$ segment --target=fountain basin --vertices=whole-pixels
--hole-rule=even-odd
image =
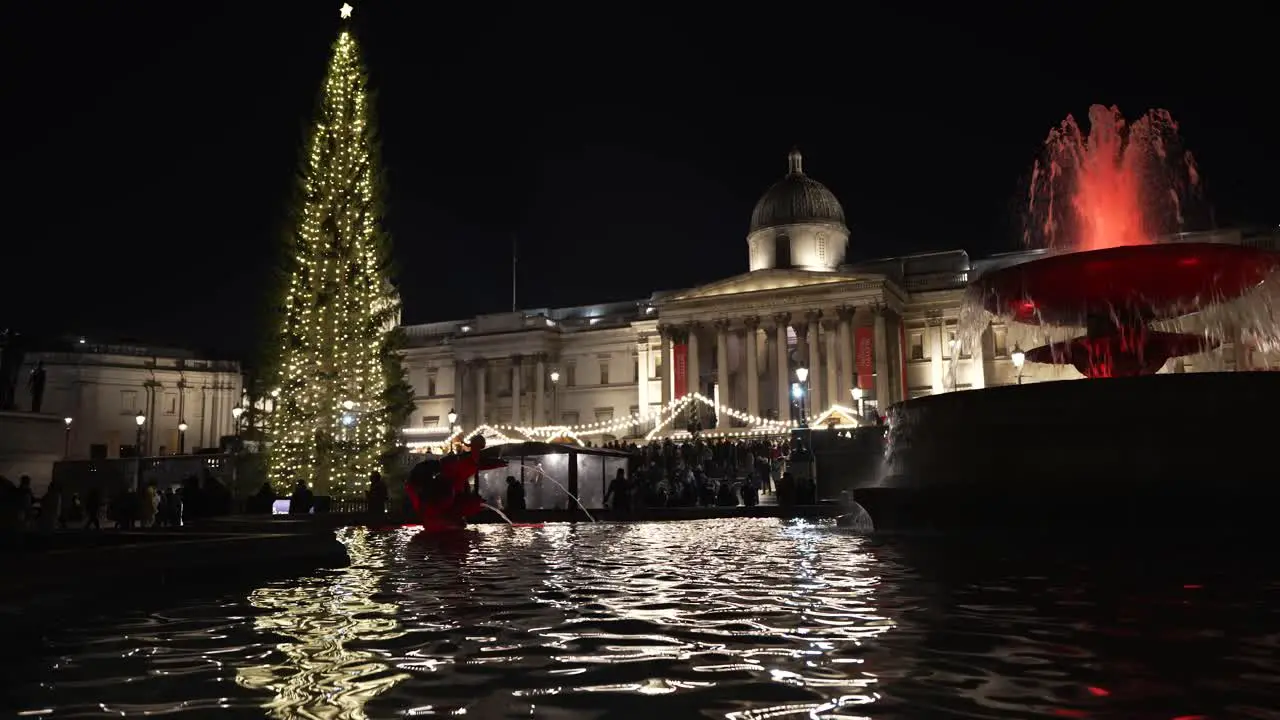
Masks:
[[[1268,412],[1280,402],[1280,372],[1174,374],[1042,383],[949,393],[912,400],[890,409],[884,479],[878,486],[855,490],[855,498],[869,512],[878,530],[928,530],[945,531],[995,529],[1200,528],[1208,526],[1250,530],[1269,525],[1280,493],[1271,449],[1276,441]]]
[[[988,311],[1026,324],[1075,325],[1090,317],[1133,316],[1146,320],[1176,317],[1197,311],[1207,303],[1239,297],[1263,282],[1280,264],[1280,256],[1268,250],[1216,243],[1164,243],[1118,247],[1055,255],[987,273],[972,284]]]
[[[1153,331],[1141,328],[1128,332],[1111,332],[1078,337],[1068,341],[1049,344],[1026,351],[1025,357],[1028,362],[1048,364],[1069,363],[1087,377],[1112,377],[1156,374],[1170,358],[1202,353],[1215,348],[1220,344],[1215,340],[1192,334]]]

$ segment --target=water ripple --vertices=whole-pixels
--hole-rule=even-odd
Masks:
[[[1195,579],[1111,576],[1097,564],[1015,556],[1010,548],[963,548],[868,541],[822,524],[768,520],[727,520],[680,523],[484,528],[448,537],[420,536],[409,530],[341,530],[352,559],[351,567],[265,585],[242,597],[208,597],[149,612],[115,613],[60,628],[33,655],[38,669],[17,676],[20,710],[39,717],[89,717],[174,714],[350,720],[463,714],[484,718],[720,717],[741,720],[768,718],[1124,718],[1263,717],[1280,703],[1279,585],[1271,580],[1232,586],[1201,571]]]

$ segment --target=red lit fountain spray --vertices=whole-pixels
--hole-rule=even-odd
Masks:
[[[1272,293],[1255,291],[1280,265],[1276,253],[1232,244],[1160,241],[1183,226],[1184,202],[1196,192],[1200,180],[1193,157],[1180,149],[1176,124],[1166,111],[1152,111],[1128,125],[1117,109],[1093,106],[1087,135],[1070,116],[1048,135],[1044,156],[1033,169],[1025,240],[1030,247],[1048,250],[1047,257],[988,272],[973,282],[960,317],[958,335],[976,341],[993,316],[1031,327],[1046,343],[1024,353],[1027,362],[1069,364],[1088,377],[1116,377],[1155,374],[1170,359],[1214,349],[1225,336],[1237,340],[1244,331],[1262,346],[1277,347],[1277,314]],[[1069,339],[1051,339],[1051,331],[1082,328],[1085,334]]]

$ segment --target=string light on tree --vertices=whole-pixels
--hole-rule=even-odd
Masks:
[[[400,304],[389,274],[390,240],[381,228],[380,170],[366,77],[354,34],[344,25],[334,45],[323,86],[322,100],[311,135],[299,190],[294,230],[287,241],[287,286],[281,304],[276,347],[272,355],[277,388],[270,427],[270,477],[278,491],[287,491],[299,480],[339,499],[361,495],[371,471],[388,472],[399,449],[399,430],[413,405],[398,351],[397,319]],[[339,13],[344,20],[351,17],[352,7],[345,3]]]

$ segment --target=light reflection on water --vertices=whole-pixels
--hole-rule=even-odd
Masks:
[[[389,560],[376,541],[371,542],[366,528],[339,530],[339,537],[348,549],[351,566],[335,576],[318,577],[291,584],[264,587],[249,594],[249,605],[269,612],[254,619],[254,629],[266,635],[273,634],[289,639],[275,645],[285,661],[237,668],[236,682],[243,687],[270,692],[274,697],[264,705],[272,717],[289,718],[308,715],[355,720],[366,717],[363,709],[367,700],[412,675],[395,671],[374,652],[350,649],[349,645],[360,642],[375,643],[403,636],[406,631],[396,616],[400,607],[393,603],[373,601]]]
[[[918,547],[854,537],[826,524],[770,520],[723,520],[657,524],[550,525],[543,528],[484,527],[445,536],[419,536],[410,531],[341,530],[353,562],[346,568],[269,584],[242,598],[203,598],[157,612],[119,613],[61,631],[49,639],[38,678],[22,689],[23,709],[58,718],[188,712],[196,716],[358,719],[459,714],[482,718],[715,717],[748,720],[763,718],[1076,717],[1192,717],[1215,710],[1265,718],[1264,708],[1280,706],[1278,587],[1269,579],[1230,587],[1183,562],[1174,575],[1116,580],[1094,567],[1050,557],[1029,564],[1006,548]]]

